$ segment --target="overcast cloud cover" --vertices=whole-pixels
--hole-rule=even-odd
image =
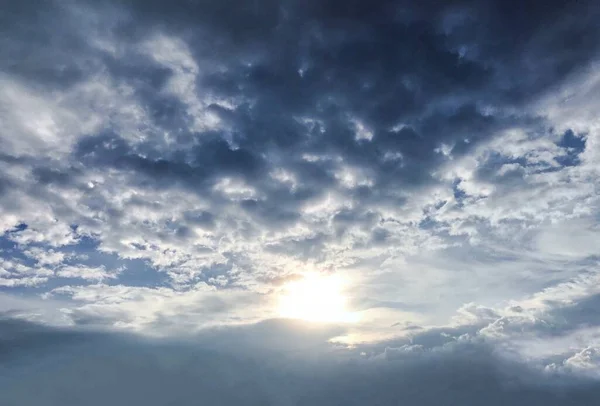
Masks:
[[[596,1],[475,0],[471,1],[252,0],[22,1],[5,2],[0,11],[0,405],[399,405],[600,405],[600,3]],[[309,271],[339,277],[357,322],[314,324],[280,319],[277,304],[283,288]]]

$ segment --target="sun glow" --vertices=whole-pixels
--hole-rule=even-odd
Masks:
[[[337,322],[354,322],[358,320],[356,313],[349,312],[346,307],[347,299],[343,293],[343,282],[339,276],[326,276],[316,273],[306,274],[301,280],[291,282],[285,285],[279,301],[279,313],[281,317],[306,320],[306,321],[336,323]]]

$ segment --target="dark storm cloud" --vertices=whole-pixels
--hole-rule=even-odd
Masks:
[[[137,2],[89,4],[90,11],[107,20],[114,14],[124,14],[107,27],[117,42],[134,46],[124,59],[92,48],[85,40],[85,28],[63,16],[60,8],[46,5],[29,14],[27,6],[14,7],[4,29],[12,32],[7,58],[17,63],[6,68],[46,86],[63,87],[86,78],[86,69],[102,65],[114,80],[132,86],[136,99],[149,113],[154,125],[171,133],[178,142],[167,151],[159,144],[128,145],[122,134],[94,135],[81,141],[72,159],[85,165],[124,168],[143,175],[148,183],[160,187],[179,183],[204,195],[216,177],[231,175],[242,177],[263,194],[262,201],[244,201],[240,207],[263,222],[290,223],[297,217],[298,204],[340,184],[333,175],[339,164],[329,161],[302,161],[304,153],[342,159],[345,164],[364,170],[375,182],[342,192],[356,203],[403,204],[398,192],[433,182],[431,172],[446,159],[436,149],[445,143],[455,156],[464,154],[499,129],[532,120],[503,110],[517,108],[582,67],[597,54],[597,3],[593,2],[421,2],[384,1],[372,2],[307,1],[215,2],[206,0],[191,2]],[[242,103],[228,109],[216,104],[208,107],[228,129],[196,132],[189,130],[191,119],[181,99],[160,91],[175,72],[137,51],[134,45],[158,31],[182,37],[200,67],[195,92],[226,100],[240,99]],[[296,176],[300,185],[293,190],[270,183],[267,175],[274,166],[284,168]],[[37,170],[36,177],[41,182],[67,182],[67,175],[50,170]],[[355,140],[358,124],[372,135],[371,140]],[[392,153],[402,158],[387,159]],[[71,57],[59,57],[66,51]]]
[[[101,166],[108,166],[132,170],[157,181],[171,182],[180,180],[186,183],[199,184],[216,175],[234,175],[251,179],[259,174],[263,166],[260,157],[254,155],[243,149],[231,149],[225,141],[218,138],[214,138],[202,143],[200,147],[185,152],[181,151],[181,159],[177,159],[177,155],[172,159],[157,158],[153,159],[134,153],[125,141],[117,136],[108,135],[89,137],[80,142],[76,152],[86,164]],[[185,160],[189,157],[189,162]]]
[[[537,2],[461,2],[416,4],[405,2],[381,1],[367,4],[362,2],[281,2],[270,1],[241,6],[228,3],[200,2],[163,8],[161,3],[133,3],[133,9],[148,23],[188,36],[198,58],[213,60],[226,68],[204,78],[202,84],[216,93],[232,96],[243,94],[256,103],[251,117],[237,116],[244,128],[251,124],[255,130],[241,141],[244,146],[266,141],[296,144],[306,141],[300,135],[282,131],[293,114],[323,118],[328,125],[348,113],[355,115],[379,132],[402,121],[415,122],[423,131],[424,148],[430,149],[439,139],[452,140],[458,135],[446,129],[442,135],[433,130],[463,120],[465,124],[481,114],[475,110],[475,103],[521,103],[524,97],[533,97],[584,64],[595,54],[597,29],[592,18],[597,9],[592,2],[555,2],[543,5]],[[326,137],[325,145],[335,149],[346,148],[349,155],[357,148],[340,130]],[[436,111],[430,116],[426,110],[445,96],[457,100],[445,111]],[[272,131],[257,131],[267,120]]]
[[[231,405],[330,405],[334,404],[481,405],[590,405],[600,400],[598,385],[588,380],[543,376],[516,363],[497,359],[487,346],[476,344],[453,345],[439,351],[404,348],[386,350],[384,354],[369,359],[356,355],[342,355],[305,345],[294,347],[294,342],[312,341],[314,345],[326,337],[326,331],[307,332],[288,324],[275,323],[220,330],[208,334],[211,343],[222,343],[211,349],[200,343],[155,342],[96,333],[76,333],[65,330],[55,330],[5,319],[0,326],[5,333],[0,337],[3,353],[12,352],[11,357],[2,357],[0,365],[0,397],[4,406],[25,406],[43,403],[48,405],[71,404],[103,405],[108,403],[117,405],[136,403],[152,406],[173,403],[197,403]],[[270,343],[274,340],[284,345],[273,349]],[[270,337],[269,342],[259,344],[265,337]]]
[[[59,4],[50,2],[42,3],[30,1],[8,4],[0,16],[0,54],[2,58],[0,65],[2,72],[12,74],[25,80],[34,82],[37,86],[60,87],[66,87],[85,79],[88,73],[85,65],[81,66],[82,58],[89,49],[89,45],[75,28],[74,21],[68,19],[64,13],[65,9]]]
[[[583,65],[596,53],[596,43],[591,40],[598,33],[589,15],[598,12],[593,4],[583,2],[564,10],[565,4],[554,3],[552,7],[533,2],[458,3],[441,6],[416,6],[412,3],[380,2],[366,4],[359,2],[263,2],[259,5],[216,5],[212,2],[198,2],[191,6],[168,8],[141,6],[133,9],[149,23],[174,30],[186,38],[198,60],[210,59],[224,68],[202,77],[200,87],[225,98],[243,97],[252,102],[221,116],[233,125],[233,142],[252,156],[269,151],[311,188],[323,188],[323,181],[331,178],[321,162],[292,164],[302,152],[342,157],[346,163],[365,169],[375,177],[375,185],[350,192],[352,198],[364,203],[388,200],[387,187],[404,188],[430,181],[429,174],[444,159],[433,150],[442,143],[454,145],[453,154],[463,154],[494,131],[526,118],[485,113],[484,106],[518,106]],[[362,123],[374,134],[371,141],[355,141],[354,119]],[[318,128],[308,129],[300,127],[293,117],[303,117],[318,121]],[[400,161],[385,161],[385,153],[402,153]],[[465,16],[450,24],[452,13]],[[282,195],[272,195],[274,201],[282,202]],[[397,124],[406,124],[399,130],[392,130]],[[318,178],[310,175],[322,171]]]

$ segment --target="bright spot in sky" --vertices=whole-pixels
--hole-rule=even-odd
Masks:
[[[347,299],[343,293],[343,281],[339,276],[323,275],[316,273],[305,274],[303,279],[286,284],[280,298],[278,311],[281,317],[287,318],[300,319],[315,322],[328,322],[332,323],[341,322],[353,322],[358,321],[357,314],[346,310]]]

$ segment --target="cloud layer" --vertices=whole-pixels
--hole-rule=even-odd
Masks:
[[[289,323],[265,323],[249,328],[206,332],[191,342],[183,343],[143,341],[91,333],[78,333],[51,329],[5,320],[1,326],[8,337],[3,337],[0,348],[4,369],[0,369],[0,387],[5,405],[25,405],[43,403],[52,405],[85,403],[91,405],[143,403],[151,406],[178,403],[273,405],[390,404],[431,405],[444,404],[477,405],[483,402],[492,405],[527,405],[592,404],[600,400],[600,392],[591,380],[572,381],[562,376],[542,376],[521,363],[499,360],[487,346],[471,342],[448,344],[435,350],[405,346],[394,350],[388,349],[382,356],[368,357],[355,353],[326,351],[318,342],[332,332],[324,330],[305,331]],[[273,343],[286,341],[284,354],[278,346],[266,348],[260,341],[266,336],[271,337]],[[233,343],[214,345],[215,339],[236,337]],[[301,341],[306,345],[291,352],[287,343]]]
[[[545,388],[507,390],[491,366],[543,374],[542,381],[557,374],[577,380],[598,379],[600,341],[598,248],[599,241],[600,93],[598,2],[454,1],[447,2],[357,1],[165,2],[132,0],[124,2],[22,2],[11,4],[0,18],[0,310],[10,316],[15,330],[30,328],[19,320],[70,328],[140,333],[169,340],[184,339],[224,327],[231,338],[264,324],[278,316],[277,299],[285,285],[309,272],[341,276],[349,306],[361,319],[318,338],[368,357],[418,357],[414,365],[360,366],[356,374],[332,370],[326,389],[311,380],[308,366],[297,375],[316,391],[302,400],[314,404],[344,403],[349,389],[373,368],[378,378],[400,374],[406,392],[419,380],[450,382],[439,391],[454,393],[453,404],[470,404],[478,395],[453,391],[470,380],[478,380],[506,404],[551,404],[557,397]],[[358,388],[355,399],[378,399],[380,405],[398,402],[402,391],[374,382],[376,389]],[[286,401],[273,399],[276,385],[269,381],[269,391],[258,393],[276,404],[303,404],[291,388]],[[596,391],[564,389],[584,405]],[[488,376],[464,365],[472,350]],[[431,372],[430,351],[452,367]],[[157,381],[174,372],[140,355],[131,355],[155,364]],[[79,374],[87,359],[69,365],[68,374]],[[452,380],[455,372],[467,368],[465,382]],[[49,331],[42,329],[34,340],[45,341]]]

